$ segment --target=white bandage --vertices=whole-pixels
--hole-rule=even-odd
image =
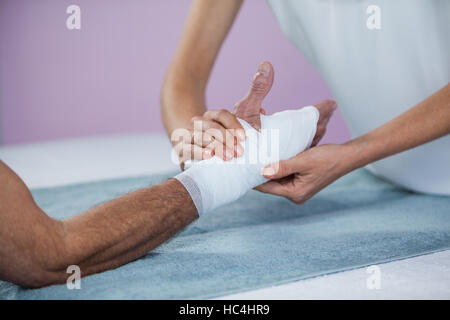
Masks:
[[[267,181],[261,173],[262,169],[269,164],[282,160],[289,159],[305,149],[309,148],[315,135],[319,114],[318,110],[313,105],[297,110],[288,110],[268,116],[261,115],[261,133],[256,130],[243,120],[239,119],[246,132],[245,151],[243,156],[226,162],[215,156],[207,160],[192,163],[190,168],[175,177],[179,181],[183,184],[189,193],[200,215],[210,211],[220,206],[238,199],[251,189]]]

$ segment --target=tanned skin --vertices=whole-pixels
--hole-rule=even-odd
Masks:
[[[59,283],[64,283],[68,275],[65,270],[71,265],[79,265],[83,276],[114,268],[138,258],[168,239],[199,217],[197,211],[188,193],[177,180],[171,179],[159,185],[145,188],[125,195],[107,202],[78,215],[63,221],[56,220],[48,216],[37,206],[25,184],[7,165],[0,161],[0,255],[0,279],[26,287],[34,288]]]

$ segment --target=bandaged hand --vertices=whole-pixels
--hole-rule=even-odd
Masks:
[[[229,135],[216,132],[226,138],[218,139],[223,142],[214,150],[219,150],[217,154],[213,151],[208,159],[200,162],[195,159],[205,159],[201,157],[190,157],[192,153],[188,150],[186,159],[194,159],[193,161],[187,160],[187,170],[176,177],[185,187],[191,196],[200,215],[239,198],[249,190],[264,183],[268,180],[262,175],[262,170],[266,165],[277,163],[281,160],[285,160],[318,143],[325,133],[327,124],[337,104],[330,100],[325,100],[315,105],[297,110],[291,110],[278,113],[271,116],[266,116],[261,107],[262,102],[272,86],[274,77],[274,71],[272,65],[267,62],[263,62],[258,69],[249,92],[235,107],[233,113],[238,118],[239,126],[235,124],[232,126],[245,129],[246,137],[244,141],[231,138],[237,136],[236,132],[231,131]],[[220,156],[220,149],[227,145],[236,151],[239,146],[243,148],[245,152],[241,155],[234,154],[239,158],[230,159]],[[221,112],[216,119],[220,117],[230,117],[227,113]],[[199,141],[205,144],[205,139],[200,135]],[[188,141],[191,142],[191,133],[187,132]],[[177,141],[177,137],[172,137],[172,141]],[[205,128],[200,134],[209,130]]]
[[[267,165],[281,160],[285,160],[310,147],[316,135],[317,124],[320,116],[319,111],[313,105],[297,110],[290,110],[277,113],[271,116],[260,116],[261,130],[258,131],[245,121],[239,119],[246,132],[246,139],[242,146],[245,150],[242,156],[226,162],[215,156],[209,159],[192,163],[187,161],[188,169],[175,177],[182,183],[189,193],[200,215],[213,210],[225,204],[236,200],[242,196],[251,189],[267,181],[262,174],[262,169]]]

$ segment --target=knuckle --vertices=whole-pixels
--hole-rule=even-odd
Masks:
[[[296,192],[295,196],[293,197],[295,201],[293,201],[297,204],[303,204],[308,200],[308,196],[306,192]]]
[[[197,116],[195,116],[191,118],[189,125],[189,129],[192,129],[198,127],[199,125],[202,126],[204,125],[204,121],[203,117]]]
[[[296,204],[295,199],[291,197],[287,196],[286,197],[287,199],[293,203]]]
[[[217,117],[219,118],[223,118],[227,116],[228,116],[229,112],[227,110],[223,109],[219,109],[217,112]]]
[[[222,131],[221,131],[219,126],[215,124],[210,124],[207,129],[207,134],[213,137],[217,140],[222,140],[223,135]]]
[[[221,128],[221,127],[218,123],[214,121],[209,120],[204,123],[205,125],[203,126],[209,129],[216,130],[220,130]]]
[[[265,93],[267,89],[267,83],[264,81],[256,80],[252,82],[252,89],[254,93],[259,94],[265,94]]]
[[[298,189],[295,193],[297,199],[305,199],[306,195],[307,194],[303,191],[299,190]]]
[[[293,201],[296,199],[298,199],[298,194],[292,190],[288,190],[287,193],[287,197]]]
[[[306,200],[302,196],[297,193],[292,193],[288,198],[290,201],[294,203],[299,205],[304,203],[305,201]]]

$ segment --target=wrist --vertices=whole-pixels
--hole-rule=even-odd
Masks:
[[[161,100],[161,113],[166,130],[169,135],[176,129],[183,128],[189,128],[192,117],[197,116],[201,116],[206,110],[205,101],[202,95],[196,93],[183,90],[178,91],[167,89],[162,93]]]
[[[347,142],[342,145],[342,156],[343,162],[342,169],[345,174],[349,172],[360,168],[365,166],[369,164],[373,161],[372,149],[372,144],[366,136],[362,136],[351,140]]]

